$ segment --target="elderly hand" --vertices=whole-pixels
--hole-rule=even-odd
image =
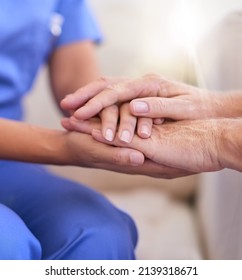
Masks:
[[[132,80],[123,78],[101,78],[80,89],[73,94],[67,96],[61,103],[62,107],[68,110],[75,110],[74,115],[75,119],[81,121],[77,127],[77,122],[70,120],[74,129],[84,132],[86,125],[83,121],[100,114],[102,119],[102,134],[106,140],[112,141],[116,132],[118,119],[118,115],[120,116],[118,134],[120,139],[128,143],[131,141],[137,125],[137,134],[143,138],[148,138],[151,133],[152,123],[161,123],[164,118],[168,119],[179,120],[242,116],[242,94],[237,92],[228,92],[224,93],[216,92],[212,92],[187,85],[182,83],[171,81],[157,75],[147,75],[141,78]],[[62,125],[67,129],[67,119]],[[125,102],[131,101],[129,105]],[[136,117],[138,117],[138,124]]]
[[[65,136],[68,149],[64,148],[65,153],[64,162],[65,164],[110,170],[121,173],[146,175],[153,177],[164,178],[168,179],[172,178],[185,176],[193,174],[194,172],[189,171],[174,167],[167,166],[161,163],[162,162],[157,163],[150,160],[148,158],[144,160],[144,156],[142,152],[130,147],[121,147],[110,145],[109,141],[105,140],[108,144],[97,141],[87,134],[83,134],[75,132],[67,132]],[[93,130],[94,133],[98,130]]]
[[[131,143],[129,144],[123,144],[117,137],[112,143],[112,145],[123,147],[127,147],[141,151],[145,156],[145,157],[153,162],[158,164],[192,173],[196,173],[221,170],[225,167],[224,162],[224,157],[226,154],[223,143],[223,139],[221,136],[224,130],[230,123],[230,119],[208,119],[210,120],[181,121],[166,123],[159,125],[153,125],[153,130],[150,138],[146,139],[142,139],[135,135]],[[107,142],[102,136],[99,130],[93,130],[92,134],[95,139],[102,142],[107,143]]]

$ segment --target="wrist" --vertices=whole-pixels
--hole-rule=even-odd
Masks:
[[[65,132],[60,130],[55,130],[36,127],[35,126],[30,128],[31,132],[30,134],[36,139],[35,145],[31,145],[30,149],[26,155],[26,161],[28,161],[46,164],[62,165],[66,164],[67,159],[65,145],[66,140],[65,139]]]
[[[242,117],[242,93],[238,91],[233,91],[228,92],[216,92],[214,95],[214,108],[211,108],[211,110],[214,110],[216,114],[216,117],[231,118],[233,118]]]
[[[69,155],[67,145],[67,133],[64,131],[54,130],[48,132],[48,137],[46,138],[46,142],[43,142],[43,146],[42,148],[44,152],[45,150],[45,158],[43,158],[43,161],[46,161],[47,164],[60,165],[66,165],[70,164]]]
[[[218,155],[219,157],[219,161],[221,164],[223,168],[227,168],[242,171],[242,161],[241,163],[242,151],[241,149],[242,145],[242,119],[237,118],[239,119],[226,119],[222,122],[220,138],[219,143],[219,151]]]

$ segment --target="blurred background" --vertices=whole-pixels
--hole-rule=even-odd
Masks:
[[[89,0],[90,5],[101,27],[104,37],[103,43],[96,48],[102,74],[110,76],[123,76],[136,77],[148,73],[158,73],[170,78],[203,87],[226,90],[233,88],[242,88],[242,5],[241,0],[168,0]],[[53,171],[76,181],[84,183],[96,189],[104,194],[120,208],[129,213],[135,219],[139,233],[139,242],[137,248],[137,259],[242,259],[242,244],[241,240],[242,224],[241,219],[242,215],[241,174],[237,172],[226,170],[216,173],[205,174],[170,180],[149,178],[144,176],[118,174],[113,172],[83,168],[49,166]],[[27,110],[27,121],[47,127],[60,128],[60,115],[51,97],[47,76],[48,69],[42,69],[33,89],[34,94],[27,95],[25,102]]]

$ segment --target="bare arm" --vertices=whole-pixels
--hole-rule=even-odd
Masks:
[[[19,122],[2,119],[0,119],[0,129],[1,133],[0,142],[0,159],[14,160],[27,162],[62,165],[71,165],[98,168],[103,168],[120,172],[128,172],[128,166],[137,166],[143,164],[144,158],[142,153],[131,149],[121,149],[105,145],[94,140],[90,135],[73,132],[68,132],[43,128]]]
[[[55,164],[63,164],[66,156],[64,150],[65,143],[64,138],[64,133],[61,131],[47,129],[34,126],[20,122],[13,121],[2,119],[0,119],[0,129],[1,133],[0,142],[0,158],[5,159],[38,163]]]
[[[52,89],[54,97],[58,106],[61,100],[68,94],[75,92],[78,88],[82,87],[93,80],[96,79],[99,74],[99,72],[95,55],[95,48],[94,44],[90,41],[83,41],[65,45],[55,50],[50,58],[49,62],[49,66],[50,82]]]

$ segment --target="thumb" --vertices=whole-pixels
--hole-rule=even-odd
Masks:
[[[152,97],[146,97],[148,98],[135,99],[130,102],[130,110],[133,115],[154,118],[168,118],[176,120],[183,120],[191,118],[191,112],[193,109],[190,102],[191,101],[172,98]]]

